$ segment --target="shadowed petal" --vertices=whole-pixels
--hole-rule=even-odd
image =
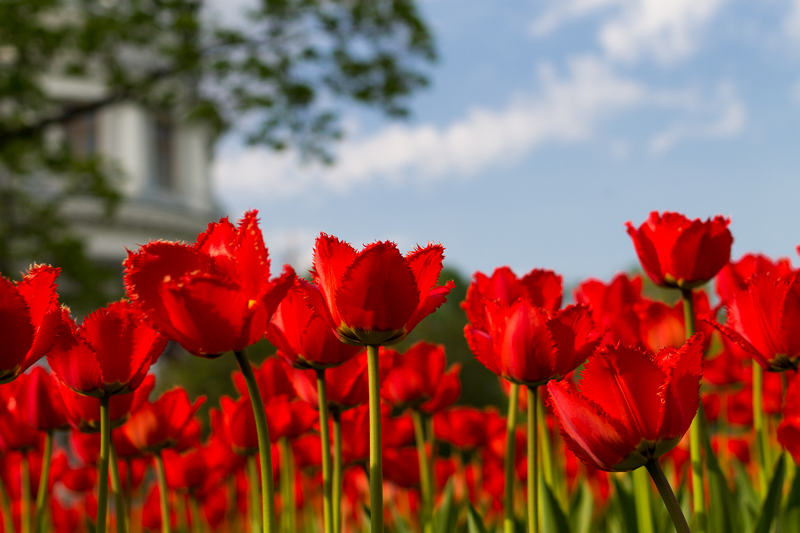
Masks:
[[[663,403],[663,407],[659,421],[658,435],[659,439],[667,440],[681,437],[688,429],[697,411],[699,403],[700,380],[702,375],[703,347],[703,333],[696,333],[678,350],[667,348],[660,351],[655,356],[656,361],[668,377],[659,393]]]
[[[14,376],[18,374],[14,370],[23,363],[27,354],[34,342],[34,329],[30,319],[29,308],[24,299],[18,292],[12,282],[0,276],[0,336],[3,340],[2,357],[0,357],[0,383],[7,373]]]

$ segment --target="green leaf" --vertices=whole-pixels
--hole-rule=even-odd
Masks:
[[[569,533],[571,530],[569,522],[549,485],[544,480],[540,475],[541,504],[543,531],[552,531],[562,533]]]
[[[455,529],[458,512],[458,507],[453,505],[453,488],[451,479],[446,485],[442,502],[439,506],[435,514],[436,533],[452,533]]]
[[[711,447],[707,429],[700,413],[696,421],[702,421],[703,427],[701,431],[706,462],[706,473],[709,483],[710,502],[707,510],[709,530],[712,533],[725,533],[737,531],[742,531],[741,509],[736,504],[735,499],[729,487],[728,482]]]
[[[622,484],[620,476],[616,475],[611,475],[614,484],[616,497],[612,500],[615,508],[614,512],[619,520],[621,526],[621,530],[625,533],[638,533],[638,527],[635,510],[635,503],[630,490]]]
[[[752,530],[758,514],[760,503],[761,503],[753,488],[751,479],[739,461],[732,461],[735,474],[735,495],[739,507],[742,511],[742,530],[747,531]]]
[[[795,473],[789,493],[786,499],[783,511],[783,524],[800,524],[800,469],[796,469]]]
[[[583,480],[576,491],[570,504],[570,508],[571,530],[575,533],[590,533],[594,508],[594,496],[586,481],[587,480]]]
[[[470,501],[467,508],[467,529],[468,533],[488,533],[483,523],[482,519],[473,506]]]
[[[781,502],[786,471],[785,454],[781,454],[780,458],[776,465],[771,479],[766,497],[761,508],[760,514],[753,532],[756,533],[769,533],[772,523],[779,511]]]

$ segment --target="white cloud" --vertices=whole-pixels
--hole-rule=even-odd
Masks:
[[[666,129],[653,136],[649,143],[649,152],[653,155],[661,155],[668,151],[680,142],[696,139],[702,139],[725,138],[734,136],[741,132],[745,126],[747,114],[745,105],[738,96],[732,84],[723,82],[718,88],[714,95],[704,101],[691,106],[694,112],[687,118],[679,119]]]
[[[294,196],[320,183],[329,189],[343,191],[375,179],[391,181],[408,179],[429,180],[452,174],[464,176],[473,174],[491,165],[511,160],[548,141],[573,141],[588,138],[602,119],[641,103],[647,95],[644,87],[638,83],[618,76],[604,63],[593,58],[585,57],[569,61],[568,75],[561,77],[546,65],[540,69],[541,90],[533,96],[517,97],[503,110],[472,109],[461,119],[441,129],[429,123],[418,126],[390,125],[371,136],[342,143],[337,155],[337,164],[331,168],[316,166],[298,167],[294,154],[275,155],[264,149],[242,149],[220,153],[214,164],[214,175],[220,190],[225,190],[226,194],[251,195],[257,190],[268,191],[272,197]]]
[[[570,20],[587,16],[601,10],[611,11],[599,26],[597,37],[599,42],[607,56],[616,60],[631,62],[650,57],[663,62],[670,62],[684,57],[693,52],[704,30],[726,0],[564,0],[557,3],[531,24],[530,30],[533,35],[544,36]]]

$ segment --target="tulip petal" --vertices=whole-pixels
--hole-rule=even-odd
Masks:
[[[104,381],[99,361],[93,349],[83,338],[75,323],[68,314],[68,310],[63,310],[63,326],[52,349],[47,355],[48,363],[61,382],[70,389],[80,394],[91,395],[97,397],[104,395]]]
[[[269,287],[270,261],[267,248],[264,243],[263,236],[258,224],[257,211],[252,209],[246,213],[239,224],[236,246],[236,260],[238,264],[239,278],[245,291],[254,295],[260,295],[264,287]]]
[[[495,358],[493,341],[491,335],[480,329],[474,327],[470,325],[466,325],[464,329],[464,333],[468,344],[476,359],[492,372],[498,375],[502,375],[497,365]]]
[[[800,354],[800,275],[795,274],[789,286],[783,305],[781,320],[781,328],[785,340],[786,354],[790,359],[796,359]]]
[[[667,348],[660,351],[655,356],[656,361],[667,376],[663,386],[659,392],[663,406],[658,426],[658,438],[664,440],[679,438],[686,432],[695,416],[699,403],[700,380],[702,375],[703,347],[704,334],[696,333],[678,350]]]
[[[737,291],[733,301],[728,307],[729,327],[735,330],[760,354],[767,360],[773,359],[776,354],[786,354],[785,347],[780,329],[782,320],[781,313],[789,284],[769,276],[760,277],[755,276],[747,284],[747,290]]]
[[[600,340],[596,332],[591,312],[587,306],[579,304],[569,306],[561,311],[554,313],[551,319],[547,321],[547,328],[550,332],[555,348],[556,355],[554,372],[561,378],[582,364],[598,345]]]
[[[339,321],[339,314],[337,308],[336,298],[339,286],[348,268],[358,256],[357,252],[347,243],[322,232],[316,241],[313,257],[313,268],[311,272],[314,282],[322,294],[333,320],[334,328],[338,327]]]
[[[645,230],[647,221],[638,231],[629,220],[626,224],[627,231],[632,239],[635,250],[644,270],[648,275],[656,284],[663,285],[664,281],[662,270],[662,265],[657,248],[652,239],[652,230],[648,231]],[[657,211],[650,214],[651,220],[655,215],[657,218]]]
[[[447,297],[451,291],[456,285],[451,279],[443,287],[436,287],[423,296],[422,300],[416,309],[409,318],[406,323],[405,328],[407,332],[411,331],[426,317],[431,314],[448,301]]]
[[[11,371],[21,365],[34,342],[34,329],[30,319],[29,308],[24,299],[18,292],[14,284],[5,278],[0,277],[0,336],[3,340],[2,357],[0,361],[0,383],[3,379],[6,371]]]
[[[581,392],[614,418],[632,434],[638,436],[634,445],[642,438],[654,442],[658,435],[658,427],[662,406],[662,400],[658,393],[665,381],[666,375],[650,355],[635,348],[608,345],[596,352],[588,361],[583,371],[580,386]]]
[[[616,467],[636,453],[634,439],[625,429],[622,424],[609,415],[602,407],[571,387],[565,382],[552,381],[546,385],[550,396],[549,404],[561,425],[561,431],[567,445],[583,463],[598,469],[608,471],[616,471]],[[642,456],[641,465],[647,460]]]
[[[440,245],[430,244],[424,248],[419,247],[405,255],[407,263],[415,277],[420,294],[425,294],[431,290],[435,285],[438,279],[442,269],[442,264],[444,257],[444,248]]]
[[[520,281],[521,285],[526,288],[527,296],[535,307],[540,307],[545,308],[551,311],[556,311],[561,307],[563,292],[563,284],[562,277],[551,270],[535,269],[524,276]]]
[[[31,269],[17,285],[17,289],[28,305],[30,310],[31,322],[36,330],[35,338],[22,369],[22,372],[43,357],[52,347],[61,322],[61,313],[58,304],[57,286],[54,281],[60,273],[60,269],[45,265],[38,265]]]
[[[336,295],[337,308],[343,322],[352,330],[369,332],[376,331],[393,331],[403,329],[420,302],[420,295],[414,275],[394,243],[386,242],[377,242],[367,246],[347,269]]]

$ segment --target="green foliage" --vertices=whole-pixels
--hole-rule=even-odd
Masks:
[[[406,116],[408,97],[428,83],[422,68],[435,59],[432,37],[413,0],[362,1],[264,0],[237,25],[225,26],[204,14],[202,0],[7,0],[0,3],[0,213],[0,272],[7,277],[34,261],[49,262],[64,269],[61,279],[64,300],[86,311],[119,295],[107,289],[118,270],[89,263],[80,235],[72,231],[62,206],[74,197],[91,198],[110,217],[119,201],[118,187],[124,177],[113,161],[105,161],[93,154],[71,153],[62,127],[118,102],[133,102],[153,111],[169,111],[183,120],[201,122],[218,135],[246,116],[241,132],[249,140],[278,150],[292,147],[304,158],[331,162],[330,144],[342,136],[339,119],[343,105],[372,106],[390,117]],[[89,80],[102,84],[102,94],[77,102],[67,102],[46,85],[47,78],[81,82]]]

